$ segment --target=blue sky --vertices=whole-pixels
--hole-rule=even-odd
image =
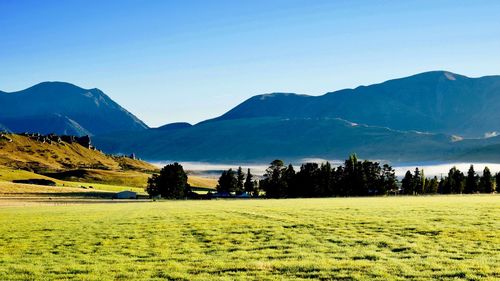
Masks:
[[[500,73],[500,1],[451,1],[446,0],[392,1],[249,0],[159,1],[50,1],[0,0],[0,91],[19,91],[41,81],[67,81],[86,88],[99,88],[152,127],[176,121],[198,122],[221,114],[253,95],[272,92],[292,92],[317,95],[330,91],[375,83],[430,70],[444,69],[473,77]]]

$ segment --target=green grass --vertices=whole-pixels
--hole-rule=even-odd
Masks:
[[[95,204],[67,206],[0,207],[0,280],[261,280],[406,280],[499,280],[500,273],[500,197],[493,195],[479,196],[437,196],[427,197],[254,200],[172,201],[119,204]]]

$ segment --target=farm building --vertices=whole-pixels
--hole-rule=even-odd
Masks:
[[[126,191],[123,191],[116,193],[114,197],[118,199],[136,199],[137,197],[137,193],[132,191],[124,190]]]

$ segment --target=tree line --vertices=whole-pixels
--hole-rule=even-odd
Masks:
[[[229,169],[222,172],[216,188],[217,194],[208,193],[209,197],[213,196],[228,197],[245,195],[249,197],[259,197],[263,192],[265,197],[270,198],[328,197],[349,196],[366,196],[396,194],[416,195],[429,194],[495,193],[495,182],[500,183],[500,178],[500,174],[492,175],[487,166],[480,177],[476,172],[472,164],[466,176],[455,167],[451,168],[448,175],[439,179],[435,176],[430,178],[425,177],[424,171],[417,168],[413,172],[407,171],[403,179],[399,181],[392,166],[366,160],[362,161],[358,160],[356,155],[351,155],[342,165],[334,167],[328,162],[320,164],[314,163],[304,163],[296,172],[292,165],[285,165],[282,160],[274,160],[259,179],[253,175],[249,168],[245,174],[240,166],[237,170]],[[187,175],[180,164],[174,163],[166,166],[158,173],[149,178],[146,190],[151,196],[160,195],[164,198],[182,198],[198,196],[191,188],[187,182]],[[500,184],[496,185],[496,191],[500,193]]]
[[[416,168],[413,174],[409,171],[406,172],[405,176],[402,180],[402,190],[404,194],[414,195],[423,194],[460,194],[487,193],[500,192],[500,173],[498,173],[493,176],[489,168],[485,167],[481,176],[476,173],[473,165],[471,165],[466,175],[455,167],[452,167],[449,171],[447,175],[439,180],[435,177],[429,179],[425,177],[423,172]]]

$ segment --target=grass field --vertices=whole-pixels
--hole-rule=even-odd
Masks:
[[[428,280],[432,279],[495,280],[500,279],[500,196],[444,196],[422,197],[326,199],[177,201],[60,206],[0,207],[0,280],[268,280],[338,279],[343,280]]]
[[[58,179],[42,175],[27,171],[0,166],[0,196],[23,195],[24,192],[30,196],[36,193],[44,194],[45,193],[57,193],[78,192],[85,191],[84,186],[89,191],[97,191],[116,192],[126,190],[136,191],[139,194],[146,195],[145,188],[149,174],[133,171],[107,171],[90,169],[84,170],[85,174],[80,178],[74,178],[69,176],[62,179]],[[202,188],[194,188],[194,190],[201,190],[204,192],[215,188],[218,180],[189,175],[188,182],[192,187],[204,187]],[[45,188],[41,186],[35,186],[20,184],[13,184],[12,180],[26,180],[28,179],[47,179],[55,182],[58,187],[49,188]],[[61,189],[62,187],[71,188],[79,188],[77,190]],[[92,190],[88,189],[92,185]]]

